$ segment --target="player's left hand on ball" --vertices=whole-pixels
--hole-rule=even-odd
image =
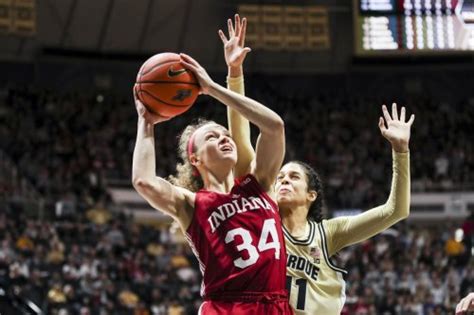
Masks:
[[[188,55],[181,53],[180,55],[181,59],[181,63],[183,67],[193,72],[197,79],[199,83],[200,87],[200,94],[209,94],[209,89],[213,82],[213,81],[208,74],[204,68],[194,59]]]
[[[172,117],[164,117],[154,113],[148,110],[145,106],[138,98],[134,89],[134,98],[136,110],[139,117],[142,118],[148,123],[155,125],[155,124],[169,120]]]
[[[392,103],[392,111],[391,115],[385,105],[382,106],[383,116],[379,118],[379,123],[378,123],[381,133],[391,144],[393,149],[397,152],[406,152],[409,150],[408,146],[410,137],[411,127],[413,123],[415,118],[414,114],[411,115],[409,120],[406,122],[406,111],[405,107],[402,107],[399,115],[396,103]]]

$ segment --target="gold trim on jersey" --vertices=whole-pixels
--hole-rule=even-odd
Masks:
[[[328,266],[335,271],[338,272],[343,273],[341,274],[346,275],[349,273],[344,269],[340,268],[334,265],[330,259],[328,252],[327,242],[326,235],[324,227],[323,222],[319,222],[321,223],[318,223],[318,227],[321,238],[322,248],[324,258]]]
[[[315,234],[316,230],[315,226],[315,222],[311,221],[308,221],[308,222],[310,226],[310,231],[308,236],[307,239],[303,240],[299,240],[293,237],[283,224],[282,224],[284,235],[285,236],[287,240],[296,245],[309,245],[313,241]]]

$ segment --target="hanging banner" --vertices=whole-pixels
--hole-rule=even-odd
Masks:
[[[272,5],[252,5],[240,5],[238,10],[240,15],[248,19],[246,40],[248,45],[253,49],[276,50],[281,51],[286,50],[293,51],[316,50],[330,49],[329,22],[328,11],[326,7],[322,6],[294,6]]]

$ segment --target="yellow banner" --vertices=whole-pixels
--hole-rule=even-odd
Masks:
[[[14,0],[13,21],[13,32],[19,35],[32,35],[36,33],[36,0]]]
[[[303,7],[290,6],[286,6],[284,9],[284,21],[283,25],[285,41],[285,48],[289,50],[302,50],[306,48],[306,34],[307,24],[305,20],[305,11]]]
[[[323,6],[295,6],[273,5],[239,5],[239,13],[242,17],[246,17],[248,21],[247,30],[247,45],[254,49],[303,51],[304,50],[322,50],[330,48],[329,24],[328,9]]]
[[[261,17],[260,10],[260,6],[256,5],[241,5],[239,8],[239,12],[241,16],[246,17],[247,21],[246,44],[248,46],[253,48],[251,49],[257,49],[263,47],[263,41],[261,35],[263,33],[261,29],[262,27]]]
[[[307,42],[308,48],[313,50],[326,49],[330,49],[329,26],[329,21],[327,9],[319,6],[309,6],[306,11],[308,28],[307,29]]]
[[[11,32],[12,26],[12,6],[13,0],[0,0],[0,33],[5,34],[7,34]]]

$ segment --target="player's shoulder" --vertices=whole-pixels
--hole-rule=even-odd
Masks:
[[[349,220],[349,217],[345,216],[341,216],[339,217],[328,219],[324,219],[318,224],[320,228],[326,235],[330,236],[334,233],[344,228],[347,224]]]

